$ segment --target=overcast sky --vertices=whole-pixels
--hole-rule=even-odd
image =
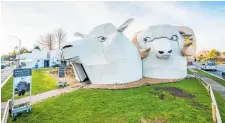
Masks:
[[[225,2],[41,2],[35,1],[37,2],[2,2],[1,7],[1,21],[2,25],[1,36],[1,53],[6,53],[12,50],[18,43],[17,39],[7,36],[12,35],[19,37],[22,41],[22,46],[30,49],[41,35],[51,32],[57,28],[63,28],[67,33],[67,41],[71,41],[76,40],[76,37],[72,35],[76,32],[88,33],[91,29],[97,25],[110,22],[111,23],[118,27],[126,20],[130,18],[135,18],[134,22],[124,33],[130,40],[135,32],[150,25],[160,24],[183,25],[191,27],[195,32],[197,39],[197,51],[215,48],[220,51],[225,51]]]

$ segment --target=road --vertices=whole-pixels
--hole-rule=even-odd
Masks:
[[[225,64],[219,64],[221,65],[217,65],[217,71],[205,71],[212,74],[220,78],[224,78],[222,76],[222,71],[225,71]],[[198,68],[200,68],[201,64],[199,63],[194,63],[194,65]]]
[[[9,66],[5,67],[4,69],[1,69],[1,84],[7,79],[10,74],[12,74],[13,70],[13,67],[7,67]]]

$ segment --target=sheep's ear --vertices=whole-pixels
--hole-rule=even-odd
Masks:
[[[140,54],[141,58],[142,59],[148,56],[149,52],[151,49],[151,48],[144,50],[146,49],[141,49],[139,45],[138,44],[137,38],[138,34],[142,31],[138,31],[137,34],[136,32],[132,39],[133,44],[135,45],[138,50]]]
[[[74,35],[78,37],[85,38],[85,35],[81,33],[77,32],[74,34]]]
[[[179,26],[178,28],[181,35],[184,39],[184,42],[182,50],[182,54],[185,56],[191,56],[195,54],[196,50],[196,38],[194,32],[191,28],[183,26]]]
[[[134,20],[135,19],[131,18],[126,21],[120,26],[119,26],[117,30],[120,32],[123,32]]]

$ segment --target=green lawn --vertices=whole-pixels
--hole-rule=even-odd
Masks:
[[[10,117],[8,122],[23,123],[21,122],[36,123],[78,123],[141,123],[141,118],[151,122],[158,121],[164,121],[168,123],[176,123],[180,122],[185,123],[212,123],[211,106],[211,102],[210,97],[206,90],[200,83],[197,79],[187,79],[177,83],[173,83],[161,84],[130,89],[122,90],[107,90],[87,89],[83,89],[51,98],[39,103],[32,106],[32,113],[24,113],[20,115],[13,121],[12,117]],[[186,98],[173,95],[166,91],[160,90],[155,89],[158,88],[164,88],[166,87],[175,87],[183,90],[185,92],[182,94],[192,94],[193,98]],[[176,93],[181,95],[181,92]]]
[[[216,77],[209,74],[200,70],[196,69],[194,70],[196,70],[201,74],[209,78],[210,78],[220,84],[225,87],[225,81]]]
[[[53,76],[49,75],[46,71],[51,70],[49,69],[39,69],[38,71],[32,70],[32,93],[33,95],[36,94],[47,91],[51,90],[56,88],[56,81],[57,81]],[[1,95],[1,101],[7,101],[7,100],[12,98],[12,91],[13,77],[11,77],[3,87],[1,91],[2,92]],[[21,98],[21,97],[16,96],[16,99]],[[26,94],[25,96],[27,96]]]
[[[214,95],[216,99],[218,108],[219,108],[221,118],[224,123],[225,121],[225,101],[224,97],[223,99],[221,95],[220,97],[220,94],[215,91],[214,90]]]
[[[188,74],[193,74],[188,68],[187,71]]]

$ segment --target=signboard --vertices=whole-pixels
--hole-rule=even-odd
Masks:
[[[59,77],[65,77],[65,66],[62,64],[60,64],[59,67]]]
[[[12,106],[12,115],[15,116],[19,113],[23,111],[30,111],[31,109],[31,89],[32,73],[32,69],[30,68],[24,68],[22,69],[14,69],[13,74],[13,89]],[[14,101],[15,97],[19,97],[18,96],[22,97],[29,96],[29,100],[27,100],[27,102],[23,104],[15,104]]]
[[[66,65],[64,64],[60,64],[58,70],[58,76],[59,74],[58,79],[57,86],[60,87],[65,87],[66,85],[66,75],[65,77],[66,71]]]

